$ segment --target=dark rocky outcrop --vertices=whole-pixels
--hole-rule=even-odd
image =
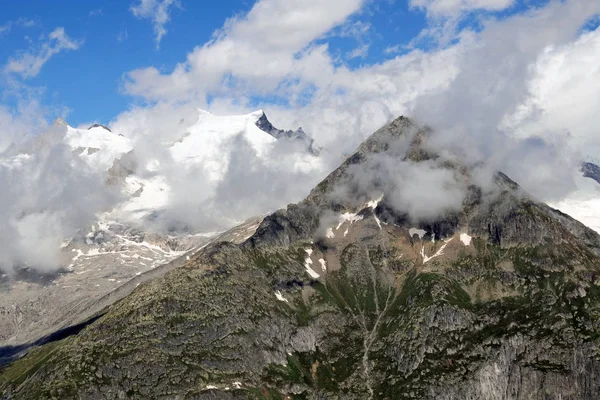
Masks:
[[[304,145],[311,154],[316,155],[320,154],[320,149],[314,145],[314,139],[307,135],[301,127],[294,131],[290,130],[285,131],[274,127],[268,119],[265,113],[263,113],[256,123],[257,127],[277,139],[282,139],[300,143]]]
[[[594,180],[600,184],[600,168],[598,165],[588,162],[584,162],[582,165],[581,171],[585,177],[589,178]]]
[[[99,128],[97,127],[107,130],[108,132],[112,132],[107,126],[97,123],[96,123],[92,125],[87,129],[90,130],[94,128]]]

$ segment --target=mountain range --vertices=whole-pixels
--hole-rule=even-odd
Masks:
[[[79,398],[294,399],[596,399],[600,394],[600,278],[600,235],[563,212],[535,200],[505,174],[496,171],[483,186],[472,168],[432,152],[426,147],[430,131],[401,116],[372,135],[311,191],[304,200],[241,226],[245,234],[211,241],[177,259],[177,263],[148,272],[109,301],[99,303],[74,331],[47,340],[0,371],[0,388],[6,399]],[[182,163],[197,161],[192,140],[188,146],[175,151]],[[216,178],[221,172],[215,157],[202,156]],[[264,138],[250,141],[258,154],[269,142]],[[307,143],[299,133],[281,136]],[[308,157],[315,157],[310,141]]]
[[[203,192],[210,192],[224,180],[228,170],[228,163],[235,157],[227,155],[227,149],[248,145],[248,155],[269,162],[268,157],[278,146],[285,145],[291,148],[286,154],[292,167],[309,171],[319,167],[321,161],[314,154],[316,147],[305,133],[271,136],[271,132],[280,132],[271,125],[262,110],[247,115],[220,117],[199,109],[195,124],[184,128],[175,141],[160,143],[143,157],[137,154],[141,150],[135,141],[97,123],[87,129],[73,128],[60,119],[45,133],[7,151],[0,159],[0,167],[27,175],[42,153],[51,153],[62,147],[67,149],[67,167],[84,171],[86,179],[91,181],[90,190],[113,193],[111,200],[96,216],[70,236],[58,238],[56,265],[51,269],[41,269],[27,260],[14,265],[1,266],[6,271],[0,277],[0,346],[20,346],[37,340],[86,317],[90,308],[131,280],[188,255],[215,238],[239,241],[250,235],[257,224],[257,218],[244,212],[222,213],[223,208],[215,208],[209,199],[203,203],[196,197],[198,211],[216,215],[218,222],[204,230],[181,224],[179,219],[168,219],[179,204],[171,200],[177,191],[190,194],[181,177],[197,180]],[[84,202],[88,199],[67,197],[69,202]],[[26,219],[22,216],[13,222],[22,231],[20,224]],[[267,123],[269,132],[261,130],[259,123]],[[184,217],[191,211],[188,207],[183,210]],[[240,223],[241,228],[226,232]],[[175,164],[178,173],[171,172]],[[23,210],[22,214],[34,212]]]

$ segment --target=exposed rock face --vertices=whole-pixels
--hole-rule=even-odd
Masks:
[[[8,399],[72,398],[281,399],[436,399],[455,400],[596,399],[600,397],[600,365],[598,359],[600,324],[600,236],[566,215],[530,199],[506,175],[498,174],[491,192],[474,186],[465,168],[439,159],[420,145],[427,134],[402,117],[376,133],[301,202],[266,217],[251,238],[240,243],[212,243],[163,276],[141,284],[130,295],[105,310],[106,314],[75,336],[39,348],[1,372],[0,386]],[[406,214],[395,209],[386,196],[373,198],[356,188],[356,202],[337,197],[339,183],[351,184],[350,173],[368,164],[373,154],[397,151],[400,146],[406,163],[427,161],[454,172],[467,189],[461,210],[450,211],[435,219],[412,222]],[[372,186],[385,192],[385,182]]]
[[[585,161],[582,165],[582,171],[584,175],[584,177],[590,178],[594,180],[600,184],[600,167],[597,165],[592,163],[586,162]]]
[[[274,127],[268,119],[265,113],[263,113],[256,123],[256,126],[277,139],[286,139],[302,143],[311,154],[318,155],[321,150],[314,145],[314,139],[307,135],[301,127],[294,131],[290,130],[285,131]]]
[[[102,128],[110,132],[112,132],[107,126],[100,124],[96,123],[92,125],[87,129],[90,130],[94,128]]]

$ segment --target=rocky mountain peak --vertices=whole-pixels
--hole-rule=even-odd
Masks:
[[[304,132],[304,131],[300,126],[296,131],[289,130],[285,131],[274,127],[262,109],[262,114],[256,122],[256,126],[263,131],[277,139],[285,139],[304,144],[309,151],[314,155],[318,155],[321,150],[314,145],[314,139]]]
[[[90,130],[94,128],[101,128],[109,132],[113,132],[106,126],[98,123],[96,123],[92,125],[87,129]]]
[[[582,172],[584,177],[589,178],[594,180],[600,184],[600,166],[597,165],[590,162],[584,162],[581,168],[581,172]]]
[[[61,118],[59,117],[55,119],[53,123],[54,126],[64,126],[64,127],[68,126],[67,122]]]

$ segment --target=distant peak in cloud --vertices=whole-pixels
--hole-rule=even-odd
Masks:
[[[159,48],[162,38],[166,35],[167,31],[165,27],[170,20],[170,13],[173,8],[181,8],[180,0],[136,0],[130,9],[134,16],[141,19],[150,19],[152,22],[153,28],[155,35],[156,47]]]
[[[68,123],[63,119],[59,117],[55,119],[53,123],[54,126],[63,126],[67,127],[68,125]]]

